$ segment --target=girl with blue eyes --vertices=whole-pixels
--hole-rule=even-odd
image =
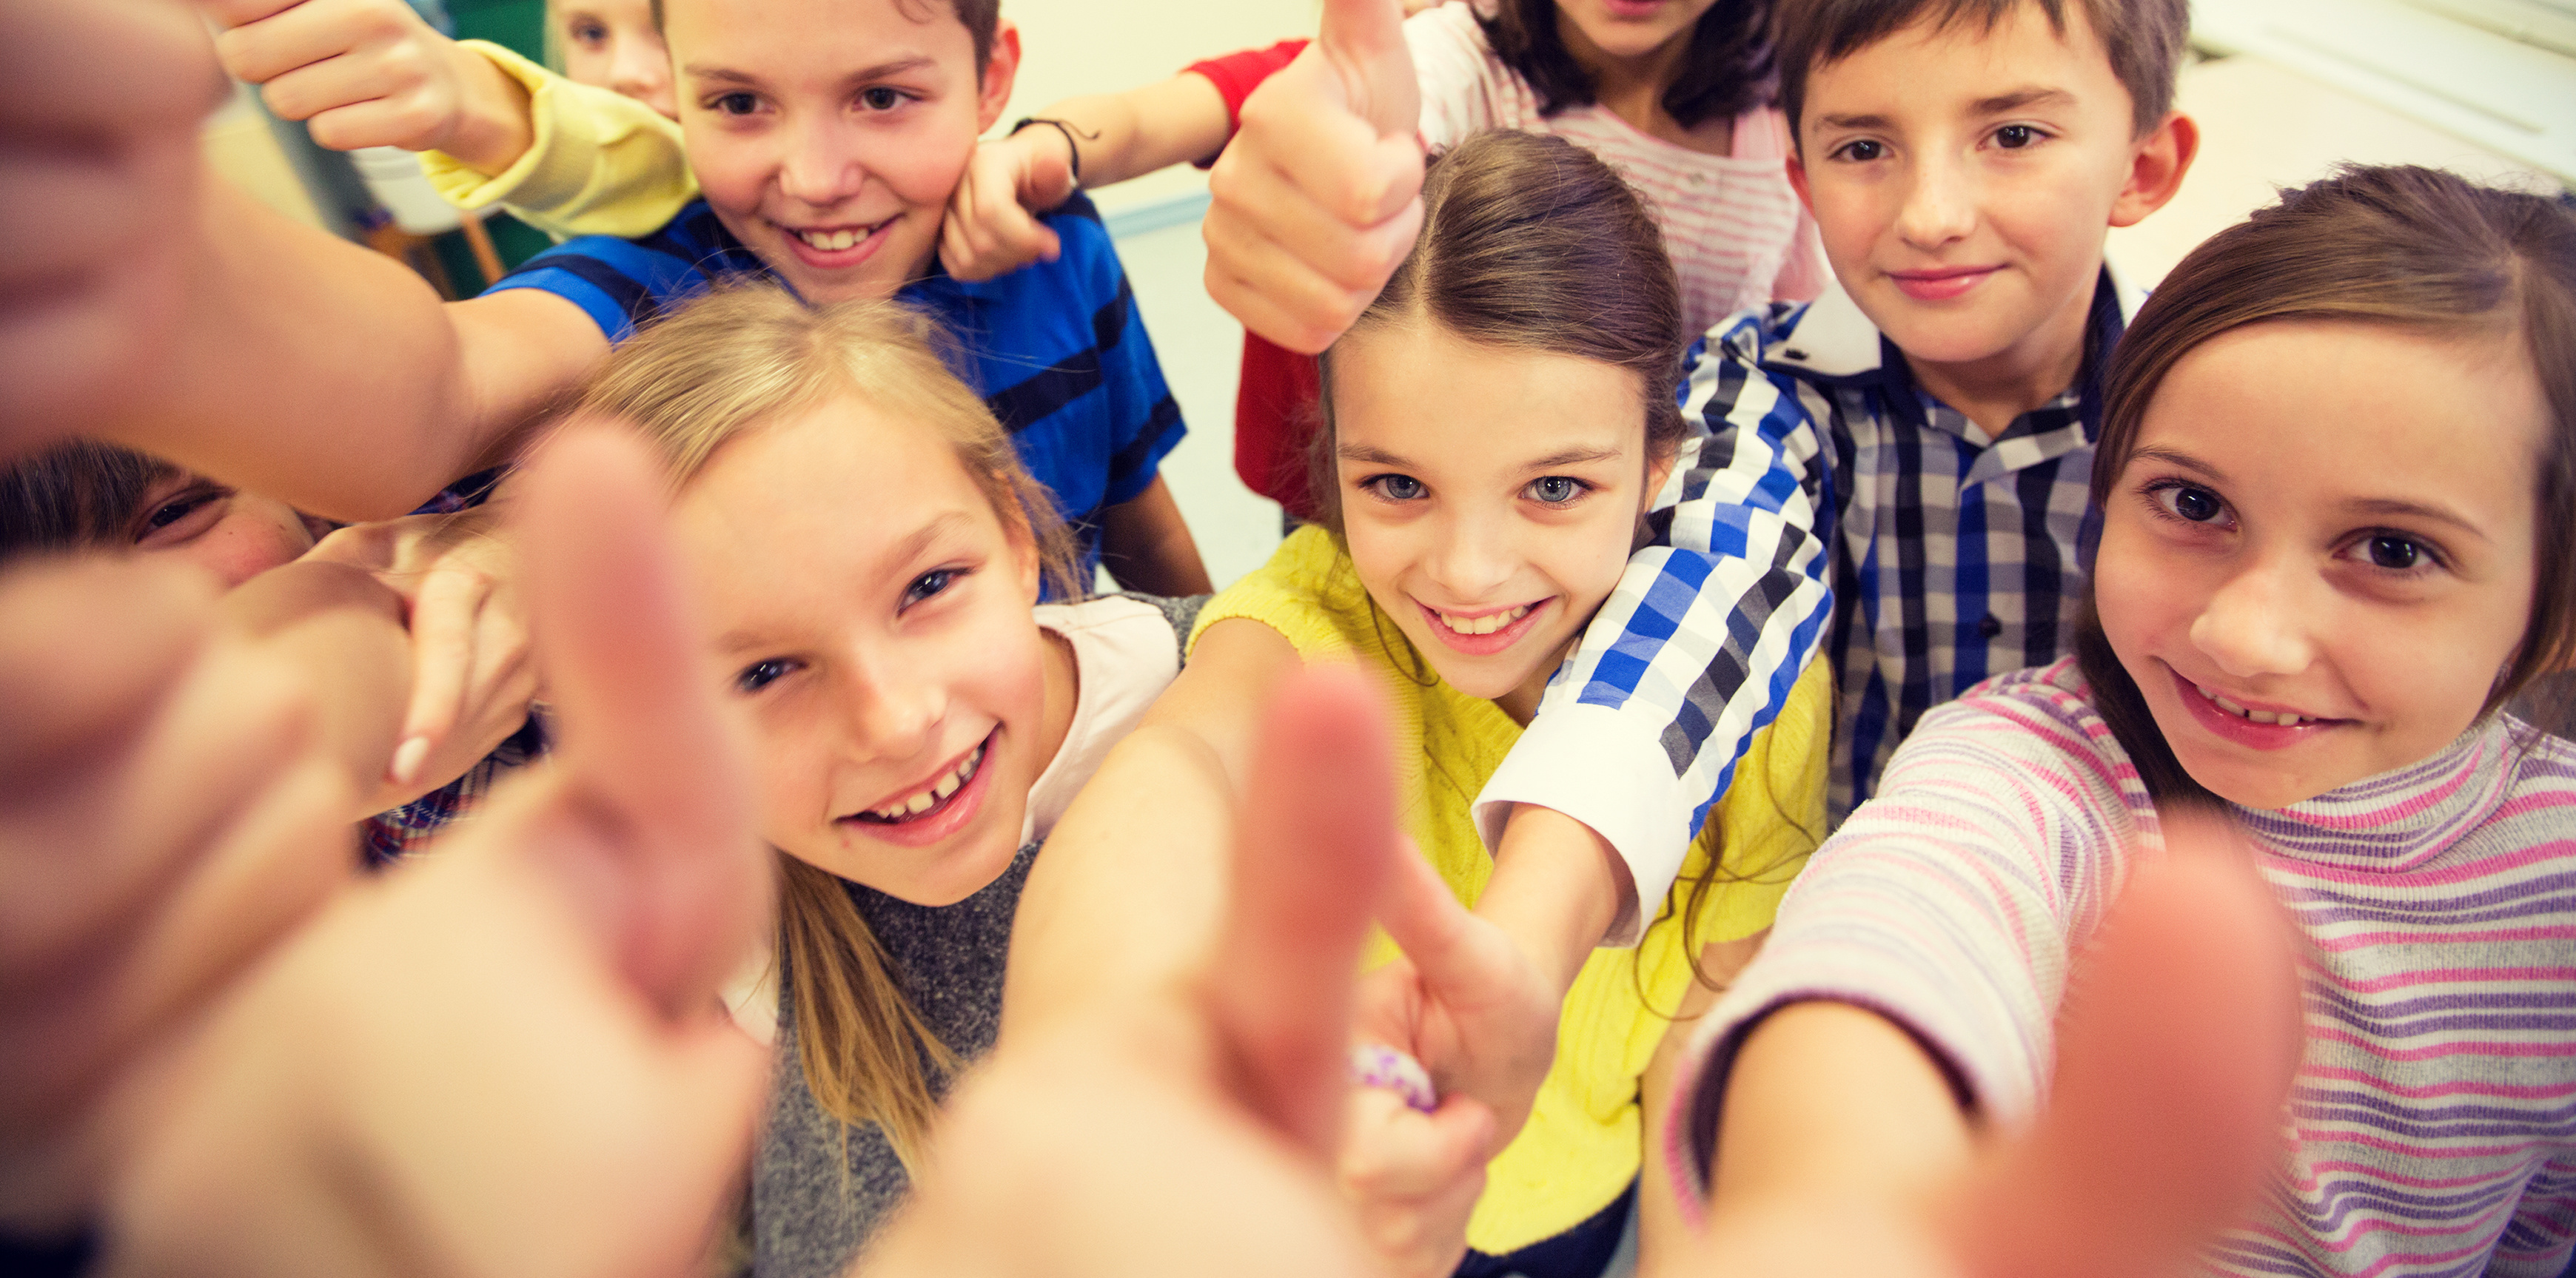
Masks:
[[[1188,606],[1117,597],[1036,607],[1043,581],[1062,599],[1082,598],[1068,535],[987,408],[939,359],[925,318],[889,302],[809,307],[774,285],[719,290],[621,348],[584,398],[587,410],[634,424],[664,455],[676,491],[672,516],[719,680],[752,728],[760,835],[778,853],[778,927],[729,1000],[747,1029],[776,1043],[778,1067],[750,1186],[755,1271],[763,1275],[837,1275],[903,1193],[954,1073],[993,1045],[1007,948],[1021,885],[1053,825],[1099,760],[1175,676]]]
[[[1620,577],[1685,429],[1672,394],[1683,346],[1680,293],[1649,212],[1605,163],[1560,138],[1501,131],[1466,141],[1430,169],[1420,240],[1372,306],[1323,359],[1325,423],[1313,462],[1322,522],[1296,531],[1267,565],[1208,602],[1187,668],[1069,814],[1030,888],[1012,979],[1012,1031],[1083,996],[1064,987],[1076,953],[1140,952],[1149,929],[1175,930],[1174,954],[1190,949],[1192,903],[1221,897],[1167,886],[1113,937],[1087,933],[1108,883],[1186,884],[1222,847],[1257,719],[1278,686],[1305,662],[1355,662],[1378,675],[1390,698],[1407,831],[1423,852],[1386,924],[1411,957],[1383,950],[1360,986],[1362,1038],[1417,1055],[1440,1099],[1427,1113],[1377,1086],[1355,1092],[1343,1154],[1344,1180],[1390,1273],[1593,1275],[1609,1261],[1633,1215],[1650,1248],[1669,1219],[1662,1199],[1637,1200],[1650,1065],[1671,1026],[1762,931],[1820,827],[1830,679],[1814,665],[1752,747],[1667,898],[1639,903],[1651,925],[1636,949],[1573,948],[1576,971],[1543,973],[1515,938],[1566,927],[1567,867],[1487,853],[1470,805],[1534,714],[1541,690]],[[1535,1004],[1536,1042],[1520,1036],[1526,1000]],[[1426,934],[1465,940],[1419,950]]]

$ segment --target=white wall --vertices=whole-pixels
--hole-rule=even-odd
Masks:
[[[1002,15],[1021,29],[1024,55],[1014,94],[996,132],[1064,97],[1119,90],[1171,77],[1192,61],[1313,33],[1319,11],[1316,0],[1003,0]],[[1204,189],[1204,177],[1187,168],[1136,180],[1094,194],[1105,213]]]

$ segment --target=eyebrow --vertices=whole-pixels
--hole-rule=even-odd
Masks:
[[[973,523],[971,517],[962,511],[950,510],[935,516],[897,543],[878,559],[876,575],[881,579],[902,571],[944,537]],[[715,642],[716,651],[727,654],[763,646],[770,642],[766,635],[750,628],[739,628],[722,633]]]
[[[1980,99],[1973,104],[1974,112],[1981,115],[2002,114],[2035,107],[2061,107],[2075,105],[2075,96],[2066,90],[2039,86],[2029,86],[1999,95]]]
[[[2145,460],[2158,461],[2194,472],[2214,482],[2226,483],[2229,477],[2218,468],[2189,455],[2169,448],[2151,446],[2136,448],[2131,455],[2130,461]]]
[[[936,60],[926,55],[912,55],[861,68],[842,77],[842,83],[856,83],[880,80],[935,67]],[[692,64],[682,68],[682,73],[694,79],[732,84],[755,85],[761,83],[760,77],[733,69]]]
[[[1616,461],[1624,455],[1620,449],[1568,448],[1526,462],[1525,468],[1535,470]],[[1403,469],[1416,468],[1410,460],[1391,452],[1368,445],[1343,445],[1336,452],[1341,459],[1363,464],[1388,466]]]

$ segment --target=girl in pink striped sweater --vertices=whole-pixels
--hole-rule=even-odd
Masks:
[[[2044,1108],[2070,957],[2087,943],[2134,862],[2164,854],[2164,818],[2189,805],[2230,812],[2305,941],[2305,1049],[2286,1118],[2289,1152],[2259,1204],[2197,1259],[2206,1271],[2241,1274],[2562,1274],[2576,1229],[2576,749],[2502,709],[2537,678],[2576,662],[2576,217],[2561,200],[2492,190],[2424,169],[2355,169],[2301,190],[2196,251],[2149,301],[2115,357],[2092,495],[2104,526],[2077,658],[1996,679],[1930,715],[1895,757],[1880,791],[1819,852],[1784,904],[1766,951],[1715,1008],[1682,1065],[1668,1153],[1685,1201],[1705,1202],[1719,1249],[1735,1224],[1801,1201],[1820,1215],[1881,1209],[1920,1228],[1853,1231],[1833,1248],[1938,1235],[1934,1191]]]

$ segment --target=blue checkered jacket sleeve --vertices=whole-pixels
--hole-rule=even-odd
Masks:
[[[1759,367],[1764,338],[1795,318],[1796,307],[1744,314],[1709,334],[1680,394],[1688,434],[1650,517],[1655,540],[1633,556],[1620,582],[1549,685],[1533,723],[1477,800],[1478,825],[1492,847],[1514,802],[1549,807],[1583,821],[1616,847],[1634,879],[1636,908],[1613,927],[1609,943],[1632,944],[1669,889],[1691,842],[1758,731],[1772,722],[1816,648],[1831,612],[1826,479],[1818,424],[1795,379]]]

